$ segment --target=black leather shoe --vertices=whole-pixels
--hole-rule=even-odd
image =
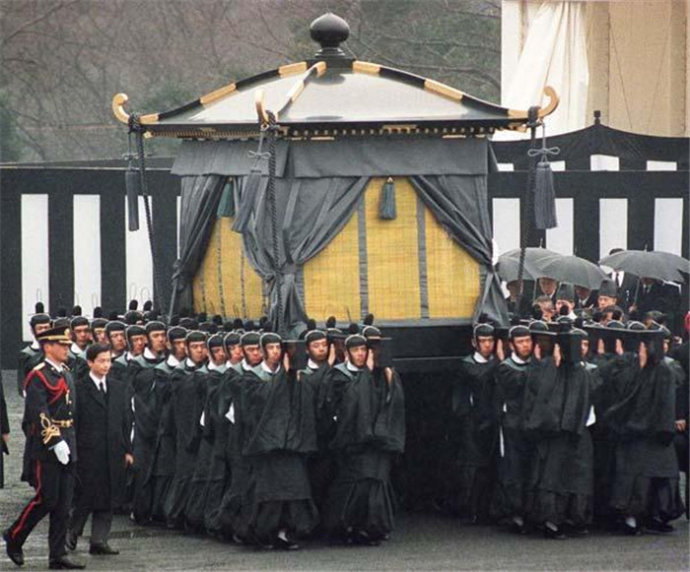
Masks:
[[[78,541],[78,536],[76,532],[72,530],[68,530],[65,543],[66,547],[71,551],[76,550]]]
[[[106,542],[106,543],[91,544],[89,549],[89,553],[93,555],[115,555],[119,554],[119,551],[114,549]]]
[[[9,536],[9,531],[5,531],[3,534],[3,538],[6,544],[6,552],[8,556],[16,566],[22,566],[24,563],[24,557],[23,552],[21,546],[18,546],[16,543],[12,542]]]
[[[544,537],[548,539],[559,540],[564,540],[568,537],[566,537],[561,528],[557,527],[555,529],[545,525],[544,530]]]
[[[66,555],[61,557],[53,560],[50,560],[49,565],[49,569],[85,569],[85,564],[75,561]]]
[[[636,525],[632,525],[624,522],[622,525],[622,530],[625,535],[635,536],[636,535],[641,533],[641,531],[640,527]]]
[[[509,528],[512,532],[521,535],[527,534],[527,530],[524,523],[513,519],[510,523]]]
[[[674,531],[674,527],[667,523],[657,519],[653,519],[646,525],[646,529],[651,532],[660,533],[670,533]]]

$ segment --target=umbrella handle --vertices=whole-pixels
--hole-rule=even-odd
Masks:
[[[639,276],[638,278],[635,291],[634,301],[633,305],[637,307],[639,293],[641,281],[641,279]]]

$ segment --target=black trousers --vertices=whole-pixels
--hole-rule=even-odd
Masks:
[[[21,512],[19,516],[9,529],[9,538],[21,547],[33,529],[45,516],[49,514],[49,559],[54,560],[66,555],[65,542],[69,518],[69,511],[72,501],[74,482],[74,464],[63,465],[56,461],[34,461],[36,480],[36,494]]]
[[[72,531],[76,532],[78,536],[82,536],[89,514],[92,517],[91,528],[90,545],[96,545],[107,543],[111,528],[113,515],[112,510],[102,510],[94,509],[87,505],[77,502],[73,512],[70,527]]]

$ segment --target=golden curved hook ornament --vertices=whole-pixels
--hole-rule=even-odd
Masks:
[[[544,89],[544,93],[549,99],[549,103],[544,107],[540,107],[538,114],[539,118],[542,118],[547,116],[554,112],[557,108],[560,102],[560,99],[555,90],[552,86],[546,86]]]
[[[256,112],[257,112],[258,118],[262,126],[267,126],[270,122],[269,116],[265,107],[265,93],[263,89],[256,90],[254,99]]]
[[[129,124],[130,114],[127,113],[124,108],[129,100],[128,96],[124,93],[118,93],[113,97],[112,104],[112,110],[117,120],[125,124]]]

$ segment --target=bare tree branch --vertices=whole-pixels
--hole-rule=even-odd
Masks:
[[[33,26],[45,20],[59,10],[69,7],[77,3],[80,0],[70,0],[66,3],[60,2],[60,3],[32,20],[25,23],[18,28],[6,35],[0,39],[0,46],[5,45],[6,44],[17,36]]]

